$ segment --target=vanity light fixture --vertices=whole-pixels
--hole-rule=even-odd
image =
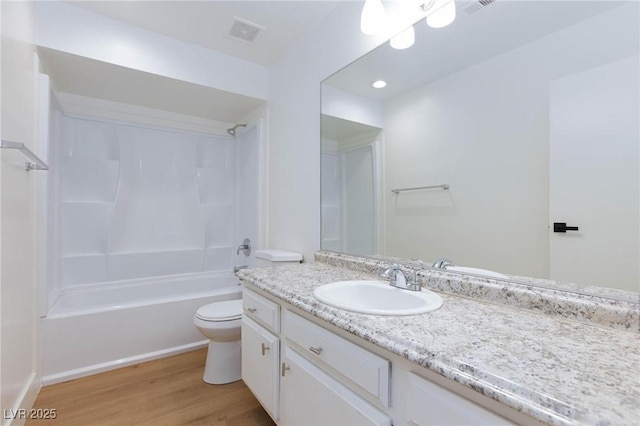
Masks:
[[[383,80],[377,80],[372,83],[372,87],[379,89],[383,88],[387,86],[387,82]]]
[[[424,17],[426,15],[426,21],[429,26],[433,28],[441,28],[450,24],[455,20],[456,14],[455,0],[427,0],[419,5],[417,13]],[[389,18],[386,13],[381,0],[366,0],[361,13],[361,31],[367,35],[373,35],[380,34],[389,23]],[[413,45],[415,41],[415,31],[413,26],[409,26],[408,28],[390,39],[390,46],[396,49],[405,49]],[[410,15],[414,13],[409,11]]]
[[[395,49],[405,49],[410,47],[414,44],[415,40],[415,31],[413,26],[411,26],[406,29],[397,35],[390,39],[390,46]]]
[[[366,0],[361,13],[361,31],[367,35],[374,35],[380,33],[384,28],[386,21],[386,14],[381,0]]]
[[[426,21],[428,25],[432,28],[441,28],[447,26],[452,23],[455,19],[456,15],[455,1],[451,1],[445,5],[428,16],[427,15]]]

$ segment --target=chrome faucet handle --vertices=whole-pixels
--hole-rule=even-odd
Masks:
[[[418,282],[418,273],[421,271],[426,271],[426,269],[424,268],[420,268],[415,270],[412,278],[409,283],[410,290],[419,291],[423,290],[422,289],[422,285]]]
[[[392,264],[392,265],[379,274],[379,276],[386,279],[390,279],[394,277],[391,276],[392,271],[397,270],[395,269],[400,269],[400,266],[397,264]]]

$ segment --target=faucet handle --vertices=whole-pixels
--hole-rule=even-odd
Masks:
[[[379,276],[386,279],[390,279],[391,277],[391,272],[395,269],[399,268],[399,265],[395,264],[393,264],[382,272],[382,273],[379,274]]]

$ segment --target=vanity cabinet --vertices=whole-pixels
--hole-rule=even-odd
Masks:
[[[280,360],[280,340],[278,336],[280,324],[280,306],[273,302],[253,292],[245,290],[243,294],[243,315],[241,329],[242,371],[242,379],[276,423],[279,416],[279,378],[278,371]]]
[[[389,408],[389,390],[390,364],[388,360],[370,352],[351,342],[286,309],[283,314],[283,326],[282,335],[287,346],[291,346],[321,368],[330,372],[359,393],[373,400],[384,408]]]
[[[242,321],[241,331],[242,335],[242,379],[274,420],[278,419],[279,386],[278,369],[280,357],[280,351],[279,338],[271,333],[251,319],[245,317]]]
[[[337,425],[346,426],[387,426],[391,424],[389,417],[373,407],[350,389],[303,356],[290,346],[286,345],[283,352],[282,367],[282,401],[281,424],[294,426],[298,425],[317,426]]]
[[[441,387],[413,373],[408,373],[408,392],[406,398],[406,420],[407,424],[419,426],[428,426],[432,425],[445,426],[472,425],[481,426],[500,426],[513,424],[501,417],[448,390]]]
[[[246,288],[243,292],[242,349],[242,379],[278,425],[288,426],[309,425],[364,425],[389,426],[393,423],[400,425],[438,426],[468,424],[504,425],[511,424],[502,417],[465,398],[418,375],[415,364],[393,357],[393,378],[390,360],[334,333],[289,309],[286,304],[281,305]]]

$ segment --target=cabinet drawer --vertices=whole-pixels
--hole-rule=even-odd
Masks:
[[[328,374],[320,368],[299,354],[295,349],[285,345],[283,354],[282,379],[282,387],[281,426],[326,426],[330,425],[351,426],[390,426],[391,422],[389,416],[377,409],[346,386]]]
[[[243,289],[243,308],[244,314],[250,317],[278,334],[280,330],[280,309],[279,305],[247,289]]]
[[[336,371],[382,403],[384,407],[389,407],[389,361],[374,354],[348,341],[289,311],[285,311],[283,328],[284,336],[292,342],[300,347],[304,353],[312,359],[318,361]]]
[[[508,421],[496,414],[479,406],[472,402],[417,375],[409,373],[409,389],[407,401],[407,419],[411,425],[424,426],[436,425],[441,426],[454,426],[466,424],[494,426],[511,425]]]

